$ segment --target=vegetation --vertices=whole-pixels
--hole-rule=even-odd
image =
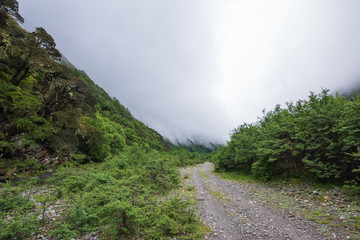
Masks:
[[[23,24],[24,20],[23,18],[19,13],[19,5],[17,1],[15,0],[2,0],[0,3],[0,27],[3,27],[7,25],[7,20],[11,17],[12,17]]]
[[[87,238],[90,233],[105,239],[201,239],[201,227],[190,202],[170,193],[172,189],[179,187],[180,180],[177,168],[205,161],[205,154],[218,147],[212,157],[216,163],[216,170],[237,170],[264,180],[274,179],[279,176],[309,178],[327,182],[346,184],[348,189],[355,193],[360,193],[360,95],[348,98],[330,96],[326,90],[319,94],[312,93],[307,100],[287,104],[287,108],[276,107],[273,111],[267,112],[256,124],[244,124],[235,129],[227,146],[221,147],[214,145],[204,146],[196,142],[174,146],[154,130],[134,118],[127,109],[98,86],[82,71],[69,64],[63,65],[64,60],[56,47],[55,40],[41,26],[33,32],[27,32],[19,26],[24,20],[18,12],[17,0],[8,0],[0,2],[0,179],[3,183],[0,187],[0,239],[22,239],[35,237],[40,234],[55,239]],[[193,191],[194,187],[188,187],[186,191]]]
[[[227,146],[220,149],[213,156],[218,171],[225,170],[238,170],[252,175],[263,180],[269,180],[280,176],[285,177],[300,177],[324,182],[341,183],[348,184],[352,190],[358,191],[360,182],[360,163],[359,159],[360,149],[360,120],[360,94],[349,100],[343,97],[329,95],[328,90],[324,90],[319,94],[311,93],[308,100],[300,100],[296,104],[288,103],[286,108],[282,108],[278,105],[274,110],[267,113],[255,124],[243,124],[233,131],[230,141]]]
[[[75,68],[70,64],[64,65],[53,38],[42,28],[36,28],[34,32],[28,33],[17,24],[24,19],[18,14],[18,1],[10,0],[0,3],[0,166],[0,180],[5,183],[0,185],[0,239],[26,239],[42,235],[52,239],[67,239],[85,237],[93,234],[104,239],[124,239],[135,238],[158,239],[194,239],[201,238],[200,225],[190,202],[173,194],[169,195],[171,190],[178,187],[180,183],[178,167],[201,162],[205,159],[198,153],[192,153],[184,149],[178,150],[154,130],[134,118],[127,109],[98,86],[82,71]]]
[[[82,71],[78,70],[73,67],[69,68],[57,62],[61,56],[52,37],[42,28],[38,28],[33,32],[29,33],[22,29],[15,20],[8,15],[10,11],[6,1],[2,13],[8,16],[2,20],[7,22],[0,30],[0,120],[1,124],[0,147],[2,161],[0,169],[4,169],[0,174],[4,176],[10,170],[5,166],[11,166],[14,161],[18,161],[21,165],[31,158],[36,159],[38,164],[47,166],[57,164],[69,160],[83,163],[92,161],[100,162],[125,150],[127,147],[137,145],[148,151],[153,149],[166,151],[170,149],[171,144],[163,139],[161,135],[133,117],[127,109],[98,86]],[[16,17],[17,4],[15,0],[12,12]],[[16,166],[17,171],[26,169]]]
[[[211,153],[221,146],[220,144],[209,143],[205,143],[198,140],[194,140],[188,139],[183,143],[180,143],[178,140],[175,146],[174,145],[175,149],[181,150],[181,149],[196,153],[204,154],[208,154]]]
[[[42,183],[38,177],[26,179],[14,186],[7,184],[3,185],[0,191],[1,198],[0,203],[0,239],[19,239],[32,237],[40,233],[46,236],[56,239],[67,239],[84,237],[89,233],[93,233],[104,239],[128,239],[134,237],[150,239],[194,239],[201,238],[201,233],[199,221],[190,202],[182,199],[178,195],[167,196],[170,190],[179,186],[180,180],[177,168],[182,165],[179,156],[176,152],[167,153],[155,151],[147,152],[143,149],[135,146],[130,148],[114,157],[109,158],[100,164],[89,164],[78,166],[63,166],[49,179]],[[202,159],[192,160],[194,164]]]

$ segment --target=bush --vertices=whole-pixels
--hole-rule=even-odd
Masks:
[[[107,159],[103,163],[82,168],[61,168],[51,179],[55,189],[63,195],[68,193],[74,203],[66,212],[62,221],[57,225],[52,234],[67,237],[79,236],[98,227],[102,231],[105,238],[110,239],[128,238],[132,236],[142,236],[147,239],[159,239],[167,237],[175,237],[179,239],[194,238],[198,231],[198,220],[189,203],[177,197],[170,198],[165,201],[160,201],[158,196],[163,196],[180,183],[177,167],[178,161],[178,156],[171,153],[153,151],[147,153],[141,148],[135,146],[130,148],[125,152]]]
[[[40,222],[37,218],[38,214],[33,212],[35,205],[33,202],[26,198],[21,195],[21,194],[26,188],[14,187],[8,183],[2,185],[0,191],[0,239],[25,239],[33,235],[39,231],[38,228],[40,226]]]
[[[360,123],[359,119],[360,113],[360,95],[352,99],[329,95],[328,90],[324,90],[319,94],[311,93],[308,100],[300,100],[296,104],[288,103],[286,108],[282,108],[278,104],[274,110],[267,113],[255,124],[243,124],[233,131],[230,141],[226,147],[220,149],[213,155],[216,170],[238,170],[247,172],[251,171],[252,175],[263,180],[269,180],[279,176],[286,177],[305,177],[312,176],[312,179],[325,182],[332,182],[343,183],[347,181],[354,181],[358,183],[357,175],[360,168],[359,154],[360,138]]]
[[[35,234],[39,232],[39,229],[38,229],[41,225],[38,219],[36,214],[26,215],[29,213],[20,212],[16,212],[6,219],[0,218],[0,239],[26,239]],[[26,217],[23,216],[25,215]]]
[[[199,232],[198,219],[194,211],[190,206],[190,202],[182,200],[179,196],[174,196],[161,203],[154,211],[149,211],[148,218],[152,220],[149,224],[150,226],[146,231],[146,237],[149,239],[160,239],[164,237],[179,236],[179,239],[184,239],[184,238],[193,236],[195,238],[196,233]]]

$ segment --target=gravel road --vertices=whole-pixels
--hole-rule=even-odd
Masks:
[[[213,165],[207,162],[194,168],[191,174],[192,185],[196,188],[197,207],[202,221],[211,228],[212,232],[205,237],[205,239],[237,240],[254,239],[274,239],[278,240],[293,239],[306,240],[329,239],[347,239],[342,236],[323,236],[317,230],[319,226],[313,222],[287,212],[282,212],[271,206],[265,205],[258,201],[245,185],[237,182],[220,178],[212,173]]]

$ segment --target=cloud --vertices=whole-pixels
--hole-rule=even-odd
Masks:
[[[310,91],[320,92],[322,87],[337,90],[349,86],[359,80],[360,41],[359,16],[357,12],[360,2],[353,0],[326,0],[312,1],[278,0],[274,1],[260,0],[189,0],[175,1],[159,0],[149,1],[141,0],[127,1],[109,0],[104,2],[79,0],[75,1],[20,0],[20,10],[25,19],[25,27],[30,30],[37,26],[43,26],[55,38],[58,48],[76,66],[86,71],[92,79],[128,108],[138,118],[170,139],[200,138],[223,142],[228,138],[230,130],[244,122],[255,122],[265,107],[268,111],[278,103],[306,98]]]

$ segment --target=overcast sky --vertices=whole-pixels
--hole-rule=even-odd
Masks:
[[[58,48],[76,67],[86,71],[94,81],[129,109],[134,116],[170,139],[199,138],[224,143],[229,137],[229,131],[241,124],[255,122],[262,114],[262,109],[271,110],[275,105],[307,98],[310,91],[320,92],[323,87],[335,91],[347,88],[360,81],[360,1],[356,0],[188,0],[108,0],[101,1],[85,0],[18,0],[21,14],[25,19],[24,27],[32,32],[35,27],[42,26],[54,37]]]

